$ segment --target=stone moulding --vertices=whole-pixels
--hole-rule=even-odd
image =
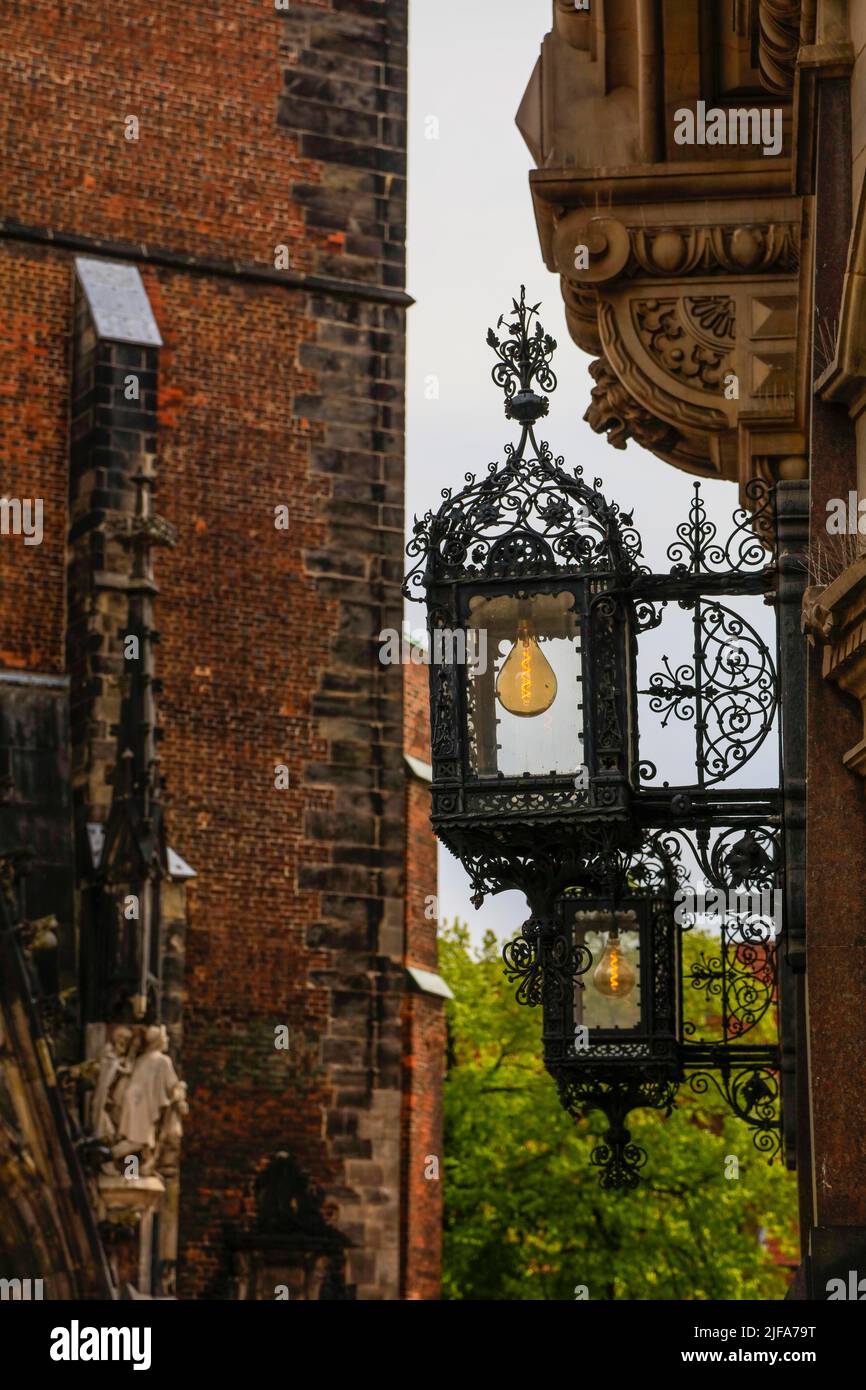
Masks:
[[[768,271],[795,272],[799,265],[799,226],[796,220],[773,222],[745,220],[731,224],[695,225],[676,215],[656,226],[648,226],[643,209],[632,209],[618,217],[573,209],[554,222],[553,255],[556,267],[569,281],[583,285],[606,283],[621,277],[726,274],[760,274]],[[589,265],[583,270],[576,265],[576,247],[586,246]]]
[[[843,755],[843,764],[866,780],[866,555],[850,565],[829,585],[822,589],[812,588],[805,592],[803,608],[803,625],[813,639],[823,645],[822,675],[859,702],[863,719],[863,737]]]

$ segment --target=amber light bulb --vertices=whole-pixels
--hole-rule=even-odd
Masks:
[[[523,621],[520,625],[517,638],[497,678],[496,695],[505,709],[516,716],[532,717],[545,712],[552,705],[557,693],[557,681],[554,671],[541,649],[527,622]]]
[[[594,986],[605,996],[619,998],[629,995],[636,982],[636,974],[626,957],[617,931],[612,931],[608,937],[607,943],[593,977]]]

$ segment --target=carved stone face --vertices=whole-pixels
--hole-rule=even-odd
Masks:
[[[112,1043],[116,1054],[120,1057],[124,1057],[128,1052],[132,1038],[132,1030],[124,1026],[120,1026],[114,1032],[112,1039]]]

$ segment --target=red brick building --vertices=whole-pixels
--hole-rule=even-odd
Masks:
[[[77,990],[46,1024],[64,1085],[72,1145],[94,1201],[117,1281],[186,1298],[289,1297],[434,1298],[438,1295],[443,1007],[435,944],[436,859],[426,811],[425,667],[383,667],[377,634],[400,627],[403,560],[403,394],[405,329],[406,3],[341,0],[279,6],[244,0],[167,0],[155,9],[31,0],[0,15],[0,315],[5,353],[0,382],[0,488],[7,499],[42,504],[40,543],[10,502],[0,543],[0,850],[29,846],[32,863],[16,910],[28,922],[56,917],[61,987]],[[126,1136],[117,1083],[150,1057],[172,1091],[136,1178],[86,1162],[97,1108],[107,1141]],[[139,1222],[136,1248],[112,1241],[112,1217],[131,1208]],[[146,1029],[167,1025],[169,1052]]]

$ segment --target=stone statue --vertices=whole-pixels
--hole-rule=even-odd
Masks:
[[[123,1096],[131,1072],[135,1054],[132,1030],[124,1025],[114,1030],[113,1036],[102,1050],[96,1084],[91,1105],[90,1126],[93,1136],[113,1144],[117,1137],[117,1128]]]
[[[133,1153],[140,1156],[139,1176],[154,1174],[162,1146],[173,1147],[179,1141],[181,1130],[181,1116],[188,1111],[185,1085],[179,1080],[171,1058],[167,1055],[168,1037],[164,1025],[154,1025],[146,1029],[144,1050],[136,1059],[121,1097],[116,1128],[117,1142],[113,1144],[112,1155],[122,1172],[122,1160]]]

